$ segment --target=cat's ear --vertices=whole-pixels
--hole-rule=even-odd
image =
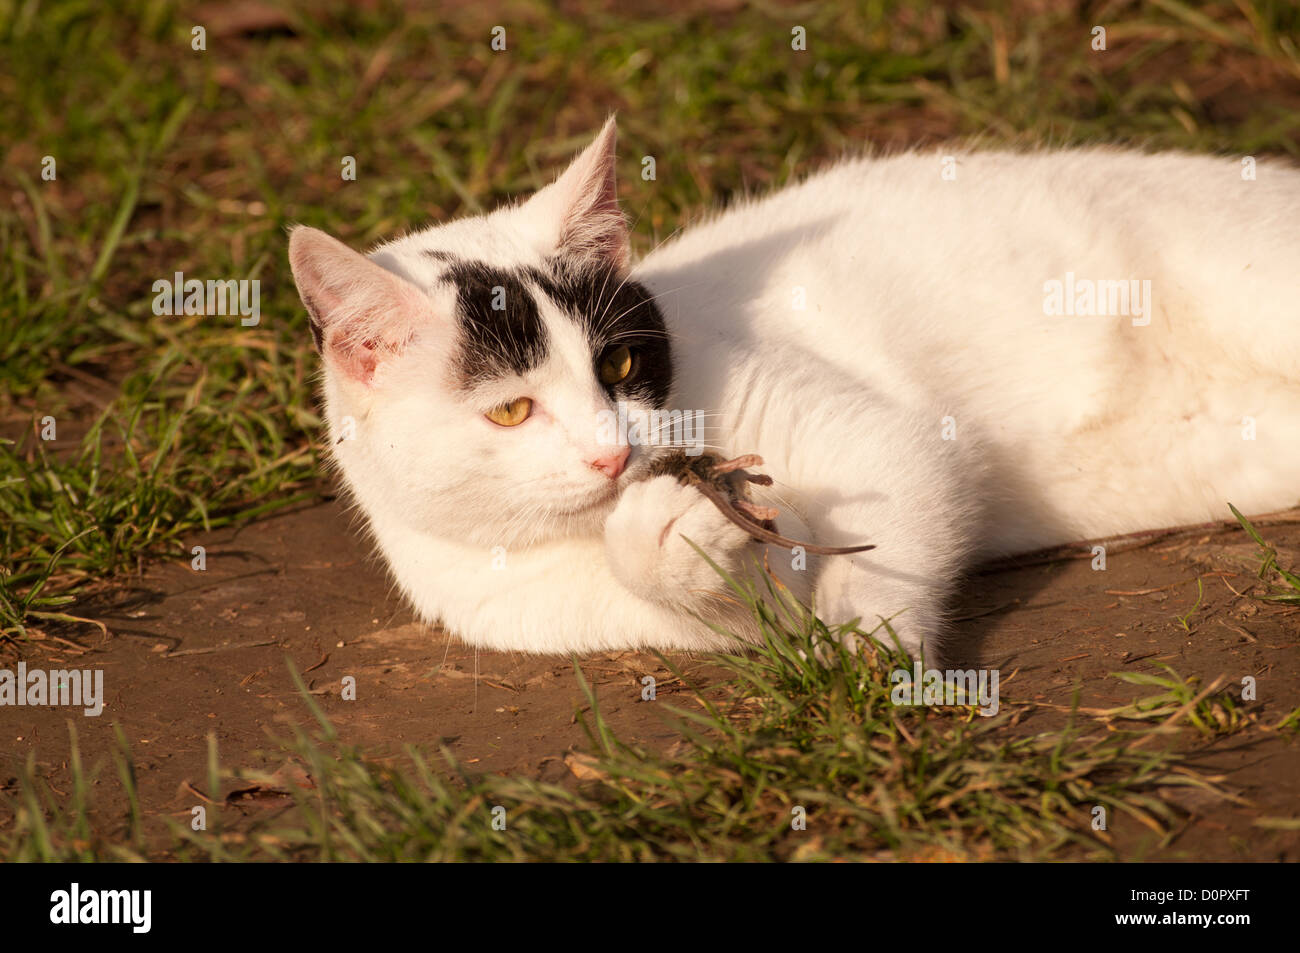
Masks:
[[[314,341],[323,358],[355,381],[369,385],[380,362],[401,352],[412,336],[417,323],[430,306],[428,300],[416,286],[380,266],[320,230],[299,225],[291,231],[289,245],[290,265],[301,299],[309,313]]]
[[[543,223],[554,252],[562,257],[612,266],[620,271],[626,268],[630,259],[629,231],[617,199],[615,166],[617,129],[615,118],[611,116],[593,142],[578,156],[555,182],[536,193],[524,207]]]

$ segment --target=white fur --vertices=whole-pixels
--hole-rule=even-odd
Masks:
[[[1236,159],[1096,150],[961,155],[949,181],[937,153],[845,162],[771,196],[742,203],[653,252],[631,271],[656,297],[671,333],[677,375],[671,407],[709,413],[708,444],[727,456],[757,451],[776,482],[765,501],[782,508],[781,531],[830,544],[875,543],[877,549],[854,557],[809,558],[806,570],[793,569],[790,553],[768,546],[767,559],[780,578],[830,622],[890,618],[908,651],[939,647],[946,602],[971,559],[1130,531],[1226,517],[1228,500],[1249,513],[1290,506],[1300,488],[1300,171],[1261,160],[1256,181],[1244,181]],[[332,444],[350,416],[356,437],[334,444],[336,459],[404,593],[421,615],[484,647],[546,653],[632,648],[717,649],[731,645],[696,614],[752,638],[749,623],[686,537],[730,571],[743,571],[763,550],[696,493],[667,478],[613,484],[587,463],[599,449],[592,420],[608,403],[571,321],[542,307],[555,344],[550,362],[532,375],[461,396],[445,378],[454,300],[427,248],[506,265],[537,264],[576,234],[586,254],[624,254],[611,214],[613,125],[556,182],[525,204],[414,234],[377,249],[370,259],[404,281],[389,326],[404,329],[395,354],[375,350],[373,379],[358,380],[355,359],[326,350],[325,392]],[[1044,284],[1069,272],[1083,279],[1149,279],[1154,310],[1146,327],[1127,316],[1045,315]],[[324,296],[334,273],[344,302],[371,265],[310,229],[297,229],[290,249],[300,289]],[[543,410],[519,427],[503,430],[483,420],[487,408],[530,395]],[[410,289],[421,293],[425,314],[410,309]],[[1242,439],[1247,417],[1254,420],[1255,440]]]

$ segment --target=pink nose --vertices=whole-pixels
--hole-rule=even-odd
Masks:
[[[604,473],[611,479],[615,479],[624,471],[630,452],[630,446],[624,446],[589,462],[591,467]]]

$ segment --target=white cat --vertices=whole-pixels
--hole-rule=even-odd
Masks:
[[[909,154],[844,162],[769,197],[740,203],[630,265],[628,232],[615,196],[613,119],[559,179],[524,203],[401,237],[363,256],[315,229],[292,231],[289,260],[324,361],[324,394],[333,454],[399,584],[420,615],[483,647],[548,653],[632,648],[727,649],[735,645],[696,616],[752,638],[752,625],[689,539],[730,572],[752,571],[756,556],[828,622],[888,619],[909,652],[943,650],[945,604],[970,561],[1085,538],[1225,517],[1227,500],[1248,512],[1288,507],[1300,497],[1300,171],[1263,160],[1250,180],[1237,159],[1096,149],[1040,153]],[[757,499],[779,507],[783,534],[833,545],[877,544],[860,556],[807,557],[755,542],[698,493],[668,476],[639,479],[662,449],[609,433],[608,422],[620,406],[630,420],[655,408],[700,413],[708,449],[727,457],[756,451],[776,484]]]

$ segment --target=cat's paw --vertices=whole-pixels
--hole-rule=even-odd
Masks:
[[[606,551],[615,576],[629,589],[652,601],[673,604],[696,600],[726,591],[726,582],[691,544],[697,546],[723,570],[736,574],[759,549],[744,529],[731,522],[696,488],[682,485],[674,477],[664,476],[632,484],[625,490],[605,526]]]

